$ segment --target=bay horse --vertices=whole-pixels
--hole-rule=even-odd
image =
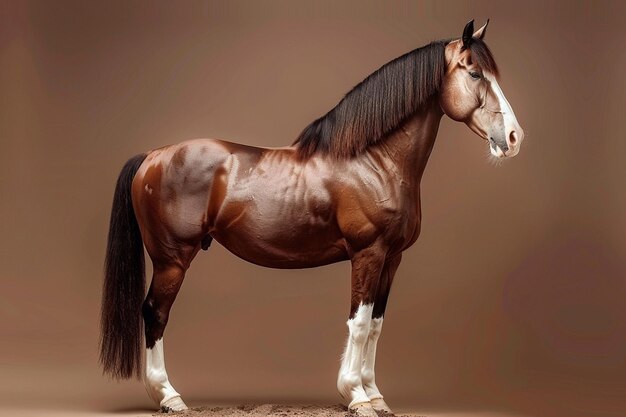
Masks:
[[[115,189],[106,254],[101,323],[100,359],[105,372],[116,378],[142,377],[150,397],[166,412],[187,409],[179,393],[170,385],[164,362],[163,337],[170,311],[191,262],[201,248],[207,251],[213,239],[244,260],[270,268],[311,268],[349,259],[352,266],[350,308],[347,323],[348,335],[336,385],[351,411],[364,416],[375,416],[377,412],[391,412],[376,384],[374,369],[377,343],[382,328],[389,292],[403,253],[419,237],[421,221],[420,182],[444,114],[467,125],[486,142],[493,158],[513,157],[518,153],[524,134],[497,81],[498,69],[484,38],[488,22],[475,32],[470,20],[459,39],[435,41],[388,62],[352,89],[334,108],[305,128],[291,147],[261,148],[219,140],[198,139],[160,148],[131,158],[121,170]],[[144,244],[153,264],[153,277],[145,295]]]

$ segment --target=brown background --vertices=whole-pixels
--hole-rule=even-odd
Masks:
[[[306,124],[332,107],[347,90],[386,61],[434,39],[459,36],[468,19],[492,19],[487,38],[502,72],[502,86],[528,136],[518,157],[497,167],[486,162],[487,147],[463,125],[444,119],[423,183],[423,229],[420,241],[406,253],[395,284],[379,351],[378,381],[390,404],[406,410],[498,410],[538,416],[623,416],[626,412],[626,219],[624,127],[626,53],[623,2],[568,2],[552,2],[298,2],[2,2],[0,13],[0,141],[1,202],[0,401],[5,407],[60,408],[107,411],[151,407],[140,382],[113,383],[101,377],[96,359],[102,261],[114,181],[123,163],[134,153],[190,138],[215,137],[274,147],[289,144]],[[215,246],[195,259],[174,309],[166,336],[168,370],[175,386],[192,404],[245,401],[339,401],[334,385],[344,339],[349,290],[348,263],[304,271],[281,271],[254,267]]]

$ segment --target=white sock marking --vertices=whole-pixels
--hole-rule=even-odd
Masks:
[[[353,318],[348,320],[347,324],[349,329],[349,334],[341,363],[337,384],[339,392],[345,399],[350,400],[349,408],[359,403],[369,402],[370,400],[363,387],[361,373],[363,364],[365,347],[368,341],[373,305],[365,305],[361,304]]]
[[[149,395],[153,400],[161,406],[168,401],[176,397],[180,397],[180,395],[172,386],[169,381],[165,366],[163,343],[162,337],[156,342],[154,347],[146,350],[144,377],[144,384]]]
[[[362,383],[365,390],[366,394],[370,400],[383,397],[375,383],[375,364],[377,344],[382,329],[383,319],[382,317],[380,318],[372,319],[367,343],[366,345],[364,359],[361,373],[362,377]]]

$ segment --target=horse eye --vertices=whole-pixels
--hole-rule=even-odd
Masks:
[[[470,76],[474,79],[479,79],[483,77],[478,73],[476,72],[469,72]]]

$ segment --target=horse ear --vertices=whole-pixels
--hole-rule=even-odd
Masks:
[[[462,39],[463,45],[463,49],[465,49],[469,48],[471,43],[474,30],[474,21],[473,19],[467,23],[463,31]]]
[[[486,31],[486,29],[489,23],[489,19],[487,19],[486,23],[480,28],[475,32],[474,32],[473,36],[474,38],[483,39],[485,35]]]

